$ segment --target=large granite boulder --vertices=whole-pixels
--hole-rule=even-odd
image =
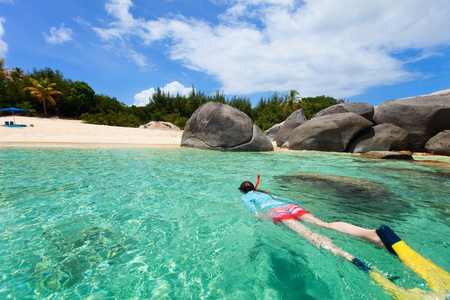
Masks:
[[[372,127],[368,131],[351,142],[348,148],[348,152],[359,153],[363,153],[371,151],[376,151],[407,150],[408,146],[408,132],[397,126],[390,124],[383,124]]]
[[[317,113],[313,118],[333,114],[352,112],[361,116],[365,118],[370,121],[374,120],[373,119],[374,113],[374,108],[371,104],[367,103],[359,102],[352,102],[348,103],[343,103],[334,105],[324,109]]]
[[[186,124],[183,132],[181,144],[182,147],[190,147],[215,150],[240,151],[273,151],[273,146],[270,140],[252,121],[246,114],[228,105],[216,102],[207,102],[196,110]]]
[[[271,127],[264,132],[271,140],[274,140],[276,135],[281,127],[283,123],[279,123],[277,124],[276,124]]]
[[[294,129],[303,124],[308,121],[307,120],[302,109],[299,110],[295,111],[284,121],[284,122],[278,131],[274,139],[276,142],[276,146],[280,147],[289,140],[289,137]]]
[[[152,121],[148,123],[140,126],[139,128],[142,129],[159,130],[170,131],[174,131],[178,132],[181,131],[179,127],[169,122],[159,121]]]
[[[446,130],[439,133],[435,136],[428,140],[426,144],[425,145],[425,150],[433,154],[440,155],[445,155],[450,156],[450,130]]]
[[[360,115],[351,112],[349,113],[342,113],[322,116],[314,118],[296,128],[292,133],[289,139],[289,150],[307,150],[328,151],[341,152],[345,151],[349,142],[359,133],[373,126],[373,123]]]
[[[388,101],[384,102],[375,110],[374,121],[378,124],[383,124],[388,123],[393,124],[409,132],[410,133],[408,150],[415,151],[424,151],[426,142],[438,133],[445,130],[450,129],[450,90],[444,92],[427,95]]]

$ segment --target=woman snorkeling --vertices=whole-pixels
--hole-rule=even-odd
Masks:
[[[327,223],[315,217],[293,201],[256,189],[259,183],[259,174],[258,181],[255,187],[250,181],[244,181],[238,189],[244,194],[241,198],[246,207],[255,213],[256,217],[261,220],[267,215],[275,224],[281,223],[297,233],[313,245],[330,251],[334,254],[343,257],[368,273],[379,285],[402,298],[424,298],[443,299],[448,299],[450,288],[450,274],[440,268],[411,249],[387,226],[383,225],[374,231],[343,222],[337,222]],[[417,288],[408,290],[397,286],[377,272],[367,266],[357,258],[333,244],[329,238],[313,232],[300,222],[306,222],[316,227],[328,228],[357,237],[384,248],[398,256],[401,261],[411,268],[420,276],[426,280],[433,292],[425,291]]]
[[[298,204],[288,199],[277,196],[264,191],[258,190],[255,187],[250,181],[245,181],[240,185],[239,190],[244,194],[241,199],[246,207],[253,212],[260,221],[266,216],[272,220],[276,224],[281,223],[297,233],[309,242],[317,247],[331,251],[333,254],[342,256],[356,264],[353,256],[333,244],[330,239],[325,236],[312,232],[309,228],[299,222],[299,221],[308,223],[316,227],[328,228],[360,238],[379,246],[385,248],[385,247],[375,230],[371,230],[363,228],[343,222],[339,222],[327,223],[315,217],[310,213],[306,211]]]

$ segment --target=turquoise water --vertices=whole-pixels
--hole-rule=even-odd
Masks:
[[[297,201],[316,216],[330,222],[340,220],[370,228],[388,225],[412,248],[444,269],[450,272],[450,240],[449,167],[408,162],[361,159],[349,155],[307,152],[231,153],[190,149],[158,149],[0,148],[0,298],[81,299],[391,299],[383,289],[371,282],[369,276],[345,260],[310,245],[288,229],[267,221],[259,222],[242,205],[237,187],[244,180],[256,181],[256,173],[261,173],[260,188]],[[380,271],[396,284],[402,287],[427,289],[426,282],[385,250],[335,231],[312,229],[330,237],[334,243]]]

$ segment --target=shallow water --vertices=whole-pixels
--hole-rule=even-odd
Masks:
[[[383,224],[389,225],[409,246],[444,269],[450,272],[450,234],[449,167],[426,165],[409,162],[363,159],[349,155],[309,152],[233,153],[188,149],[158,149],[0,148],[0,298],[79,299],[365,299],[391,299],[384,290],[371,282],[369,276],[348,262],[310,245],[288,229],[267,222],[259,222],[242,205],[237,187],[244,180],[255,181],[257,172],[261,174],[260,188],[297,201],[316,216],[327,221],[341,220],[369,228],[376,228]],[[337,232],[313,229],[332,238],[334,243],[380,271],[396,284],[403,287],[427,289],[427,283],[385,250]]]

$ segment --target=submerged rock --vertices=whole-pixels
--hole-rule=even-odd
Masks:
[[[382,159],[389,159],[408,160],[413,160],[413,158],[412,153],[408,152],[409,151],[404,152],[386,151],[368,151],[370,152],[363,153],[362,152],[361,157],[375,158]]]
[[[401,201],[381,182],[360,178],[330,174],[326,174],[311,172],[300,172],[289,175],[283,175],[276,178],[278,181],[282,181],[284,185],[287,185],[298,193],[308,192],[309,194],[320,195],[320,201],[330,203],[327,205],[333,205],[347,213],[383,214],[386,217],[394,217],[398,219],[399,215],[404,213],[407,214],[415,211],[408,202]]]

